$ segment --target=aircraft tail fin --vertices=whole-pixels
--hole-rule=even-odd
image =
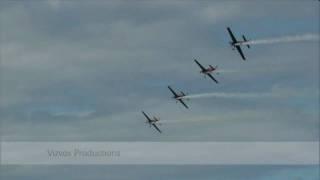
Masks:
[[[218,68],[217,64],[214,68],[212,65],[209,65],[210,68],[214,70],[216,70]]]
[[[242,35],[244,42],[248,42],[248,41],[244,35]],[[247,44],[247,47],[250,48],[250,46],[251,45]]]

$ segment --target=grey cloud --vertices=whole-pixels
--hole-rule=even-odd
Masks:
[[[190,93],[214,91],[239,92],[270,91],[274,85],[280,85],[288,89],[292,88],[296,91],[303,91],[304,87],[312,89],[305,93],[316,91],[318,87],[316,81],[318,71],[316,59],[318,55],[315,43],[291,44],[272,46],[258,46],[244,52],[249,56],[248,62],[242,62],[236,53],[230,50],[227,43],[228,39],[225,32],[225,26],[232,25],[237,33],[253,34],[252,39],[256,36],[268,37],[275,33],[277,29],[270,31],[271,34],[266,34],[270,29],[260,29],[259,22],[243,28],[242,23],[246,20],[255,21],[259,18],[267,18],[267,13],[258,10],[265,7],[275,16],[284,14],[278,3],[228,3],[220,2],[208,3],[181,2],[145,3],[84,2],[78,3],[64,1],[49,10],[47,3],[14,3],[1,10],[3,39],[1,44],[2,56],[2,94],[1,106],[7,112],[2,115],[6,126],[22,126],[26,117],[29,129],[36,123],[40,123],[42,129],[47,129],[46,123],[50,122],[54,130],[43,135],[48,135],[58,130],[62,122],[67,121],[64,132],[60,136],[71,134],[90,134],[90,139],[95,136],[91,129],[100,129],[97,136],[101,137],[105,130],[110,131],[109,138],[126,139],[129,135],[133,139],[170,140],[170,136],[164,137],[148,137],[149,130],[145,133],[136,131],[133,137],[125,123],[138,123],[133,127],[144,130],[139,113],[143,109],[177,118],[195,114],[195,120],[200,113],[220,117],[227,113],[238,113],[249,109],[261,113],[275,111],[271,125],[281,118],[281,110],[286,111],[286,115],[283,119],[283,134],[279,133],[279,139],[313,139],[316,131],[312,128],[307,135],[293,135],[289,132],[295,110],[300,109],[303,115],[298,118],[308,117],[312,125],[317,124],[313,110],[316,100],[295,98],[284,102],[277,100],[267,100],[263,101],[253,100],[244,101],[216,99],[212,100],[190,101],[193,112],[185,112],[170,99],[166,86],[170,85]],[[222,83],[216,86],[198,74],[198,67],[191,61],[195,57],[204,64],[218,65],[222,68],[238,71],[237,73],[222,73],[217,77]],[[288,7],[286,2],[280,5],[288,11],[284,18],[314,18],[316,8],[305,13],[306,9],[313,6],[306,3]],[[195,139],[201,139],[201,135],[208,141],[225,137],[232,139],[232,135],[211,135],[210,127]],[[265,133],[254,135],[253,139],[278,139]],[[245,125],[241,126],[241,120],[246,121],[244,116],[229,122],[247,129]],[[184,139],[193,139],[189,132],[178,131]],[[307,31],[314,31],[314,25],[305,25]],[[197,125],[199,129],[192,131],[201,132],[205,125]],[[302,131],[311,127],[305,124],[300,126]],[[21,132],[17,131],[15,135],[32,133],[36,132]],[[261,129],[260,121],[252,124]],[[226,13],[220,11],[226,8],[233,11]],[[285,26],[277,28],[282,34]],[[85,117],[78,115],[93,111]],[[184,125],[192,130],[195,125]],[[75,129],[72,122],[79,121]],[[300,121],[296,120],[294,126],[300,125]],[[249,5],[252,11],[244,11]],[[177,127],[165,127],[171,131]],[[251,18],[252,13],[258,14],[255,18]],[[260,118],[253,115],[252,121]],[[247,133],[242,138],[250,138]],[[310,111],[303,107],[312,107]],[[209,114],[212,110],[216,114]],[[222,124],[220,128],[228,126]],[[214,125],[207,123],[209,127]]]

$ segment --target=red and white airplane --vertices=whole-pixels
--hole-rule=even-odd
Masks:
[[[194,60],[195,62],[201,69],[200,73],[204,74],[204,77],[209,76],[215,83],[219,83],[212,75],[211,73],[215,72],[217,70],[218,66],[212,67],[214,66],[210,65],[208,66],[210,67],[206,68],[199,63],[195,58]]]
[[[169,89],[172,93],[174,95],[173,98],[174,99],[178,102],[179,101],[184,107],[188,109],[189,108],[185,103],[183,100],[186,95],[185,93],[181,91],[180,93],[176,93],[169,85],[168,87]]]
[[[152,120],[143,110],[142,112],[144,116],[145,116],[147,120],[146,123],[148,123],[150,127],[153,126],[159,133],[163,133],[162,132],[157,126],[156,123],[160,121],[160,118],[155,117],[154,116]],[[159,125],[161,125],[160,122]]]

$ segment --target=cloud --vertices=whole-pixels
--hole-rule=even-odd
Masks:
[[[60,0],[46,0],[46,1],[50,7],[54,8],[55,9],[56,9],[60,7],[61,7],[62,3],[62,1]]]
[[[254,37],[268,37],[263,33],[282,33],[286,30],[291,31],[295,23],[280,24],[277,30],[261,29],[259,21],[252,18],[252,12],[260,18],[268,18],[270,14],[281,17],[286,12],[285,18],[297,17],[304,20],[314,18],[314,11],[309,8],[308,13],[301,13],[311,5],[303,3],[290,8],[274,3],[252,3],[250,11],[246,11],[249,3],[234,3],[208,2],[204,3],[172,1],[152,3],[92,2],[75,3],[62,1],[53,8],[46,3],[14,3],[1,7],[1,21],[3,37],[0,45],[2,53],[1,71],[4,75],[1,80],[1,106],[6,112],[1,115],[6,128],[4,132],[6,137],[13,137],[53,139],[57,133],[61,139],[69,137],[80,139],[151,140],[224,140],[237,139],[290,140],[294,139],[313,140],[316,133],[316,101],[306,96],[283,100],[277,99],[253,99],[244,101],[240,99],[201,99],[188,102],[192,110],[187,112],[172,100],[166,86],[170,84],[191,94],[198,92],[222,92],[227,94],[234,92],[272,92],[280,84],[279,93],[294,96],[297,91],[306,94],[315,92],[318,87],[316,83],[318,71],[317,64],[318,50],[313,43],[303,44],[280,44],[268,47],[256,46],[245,52],[248,57],[248,62],[242,62],[236,53],[231,51],[227,44],[228,38],[224,28],[229,24],[240,32],[244,31]],[[165,121],[185,121],[189,123],[173,123],[164,126],[165,136],[150,135],[153,131],[144,126],[140,113],[142,109],[161,117]],[[222,73],[217,77],[221,83],[217,86],[200,76],[197,67],[193,62],[193,58],[198,58],[205,64],[212,64],[236,73]],[[314,22],[303,26],[299,33],[314,31]],[[249,21],[257,22],[244,28],[244,23]],[[255,135],[247,133],[249,127],[255,131]],[[267,16],[261,9],[270,9]],[[270,134],[271,129],[278,129],[277,133]],[[299,118],[306,119],[306,123],[299,121]],[[34,129],[34,124],[38,124],[38,128]],[[273,24],[266,20],[267,25]],[[297,133],[291,133],[293,128]]]
[[[242,3],[238,2],[234,1],[236,2],[227,2],[221,3],[223,2],[216,3],[212,3],[207,6],[203,7],[200,12],[200,14],[201,18],[209,23],[215,23],[231,19],[235,17],[236,16],[241,15],[242,10],[243,8]]]
[[[155,2],[101,1],[65,1],[52,0],[41,3],[36,1],[27,2],[9,1],[0,1],[1,41],[1,97],[0,106],[1,132],[2,140],[64,141],[68,140],[109,141],[300,141],[317,141],[319,132],[319,108],[318,99],[309,97],[318,91],[318,68],[319,46],[315,43],[274,44],[270,46],[254,46],[244,52],[249,60],[243,63],[236,52],[232,52],[228,45],[229,40],[225,30],[225,26],[231,26],[237,34],[244,33],[251,38],[272,37],[318,31],[319,7],[306,1],[292,2],[273,2],[269,1],[249,2],[237,2],[159,1]],[[1,176],[5,179],[75,179],[156,179],[241,179],[275,180],[301,177],[308,179],[319,179],[318,167],[312,166],[227,166],[122,166],[121,168],[113,166],[1,166]],[[202,92],[277,92],[295,97],[289,98],[248,99],[197,99],[187,102],[191,108],[189,112],[170,98],[171,94],[166,87],[170,84],[189,93]],[[217,77],[221,83],[217,85],[199,75],[199,69],[193,62],[193,58],[197,58],[205,64],[211,64],[236,73],[222,73]],[[160,117],[164,123],[161,127],[164,133],[160,135],[152,129],[145,125],[141,110]],[[303,96],[294,96],[297,92]]]

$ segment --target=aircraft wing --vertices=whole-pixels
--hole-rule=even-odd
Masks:
[[[160,129],[155,125],[157,124],[152,124],[156,130],[160,133],[162,133]]]
[[[168,87],[169,89],[174,95],[176,98],[178,96],[173,89],[169,86]]]
[[[207,70],[195,59],[194,58],[195,63],[204,71]]]
[[[213,74],[208,73],[210,74],[207,74],[211,79],[217,83],[220,83],[211,75]]]
[[[243,60],[247,60],[246,59],[240,46],[236,46],[237,51],[238,51],[241,56]]]
[[[143,114],[148,120],[150,123],[151,120],[144,112],[143,110],[142,112]]]
[[[230,28],[228,26],[227,28],[228,32],[233,42],[237,42],[237,41]]]
[[[189,108],[184,102],[182,99],[179,99],[179,101],[185,108],[189,109]]]

